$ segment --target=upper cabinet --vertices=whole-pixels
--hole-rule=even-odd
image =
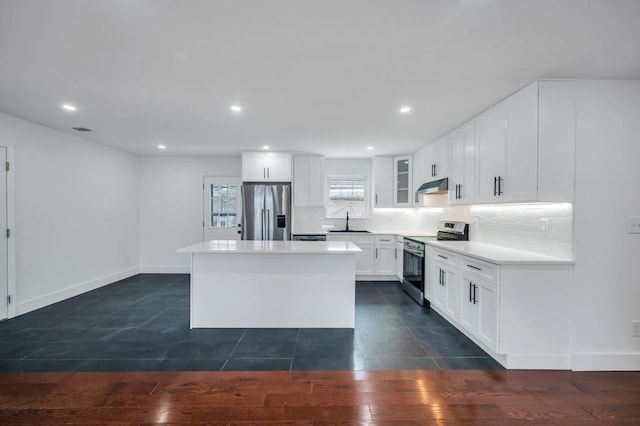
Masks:
[[[475,122],[471,121],[449,133],[450,164],[449,179],[449,205],[464,204],[470,204],[474,202],[475,198]]]
[[[449,157],[448,137],[446,135],[433,143],[426,147],[425,158],[425,164],[426,170],[425,172],[426,182],[440,179],[448,177]]]
[[[278,152],[242,152],[242,181],[261,181],[284,182],[291,182],[292,178],[292,158],[290,153]]]
[[[373,157],[373,192],[372,203],[374,208],[379,207],[393,207],[394,203],[394,157]]]
[[[575,126],[575,81],[539,81],[528,86],[476,117],[476,173],[476,185],[475,203],[494,203],[540,201],[571,202],[573,198],[573,185]]]
[[[419,188],[423,183],[427,182],[425,165],[427,146],[418,151],[413,154],[412,163],[412,191],[413,203],[416,207],[422,205],[422,196],[416,193]]]
[[[393,175],[394,173],[394,185],[393,192],[394,196],[393,201],[394,206],[399,207],[407,207],[413,205],[412,180],[412,155],[407,155],[405,156],[398,156],[393,158],[394,164]]]
[[[325,198],[325,194],[324,190],[325,186],[324,157],[320,156],[295,156],[293,162],[293,182],[294,206],[299,207],[320,207],[324,206]]]

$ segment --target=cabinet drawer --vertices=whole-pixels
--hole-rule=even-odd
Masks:
[[[492,282],[497,281],[498,276],[498,272],[497,265],[495,265],[482,261],[476,259],[462,256],[461,259],[461,269],[466,273],[471,273],[482,277]]]
[[[432,252],[432,258],[436,261],[448,265],[455,267],[457,266],[459,256],[454,253],[449,252],[434,248]]]
[[[360,244],[374,244],[374,238],[373,234],[368,236],[351,236],[349,237],[351,241],[357,245]]]
[[[375,235],[375,243],[377,246],[380,245],[394,245],[396,241],[395,237],[392,235]]]

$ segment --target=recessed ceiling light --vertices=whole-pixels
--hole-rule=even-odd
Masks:
[[[368,145],[367,150],[372,150],[375,148],[373,146],[369,146]]]
[[[411,112],[411,107],[409,106],[402,106],[399,111],[403,114],[407,114]]]
[[[62,108],[68,111],[76,111],[77,109],[74,105],[68,104],[64,104],[63,103]]]
[[[263,150],[269,150],[270,147],[267,145],[263,145]]]
[[[160,144],[156,147],[161,150],[165,150],[166,149],[166,145]]]
[[[232,105],[230,108],[231,111],[235,113],[238,113],[242,111],[242,107],[238,105]]]

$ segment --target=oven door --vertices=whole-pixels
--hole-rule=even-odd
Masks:
[[[421,305],[424,303],[425,267],[424,256],[424,252],[419,251],[405,246],[403,253],[403,289],[417,302]]]

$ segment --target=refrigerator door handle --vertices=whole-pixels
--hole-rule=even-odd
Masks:
[[[264,236],[265,232],[264,233],[265,223],[265,216],[264,209],[265,208],[261,209],[261,220],[262,224],[261,231],[261,239],[264,240]]]

